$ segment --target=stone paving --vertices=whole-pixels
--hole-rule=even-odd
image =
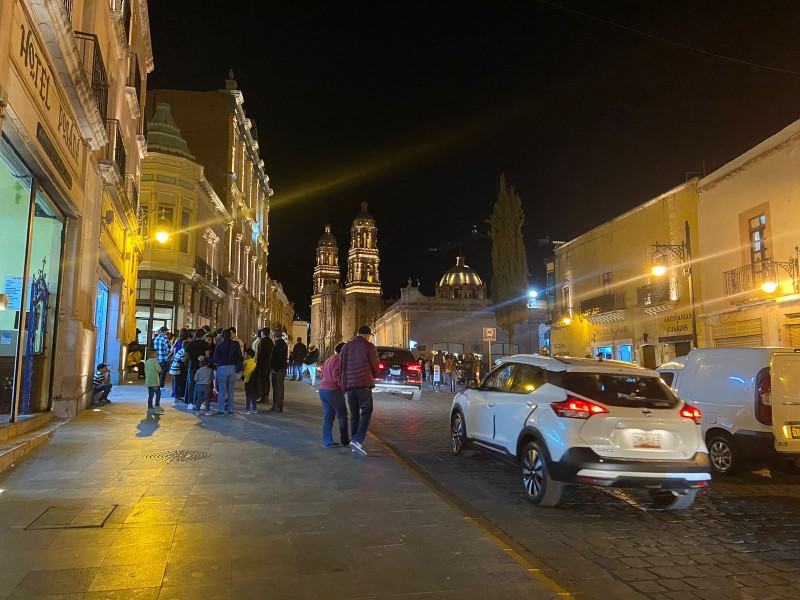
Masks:
[[[296,599],[422,598],[429,599],[546,599],[558,596],[372,440],[367,440],[368,458],[351,453],[349,449],[323,449],[319,431],[322,411],[315,392],[306,384],[287,382],[286,412],[198,418],[162,400],[165,416],[146,417],[143,387],[123,385],[112,393],[112,404],[84,412],[56,432],[52,440],[0,475],[0,598],[169,599],[255,598]],[[379,403],[383,429],[428,456],[447,471],[440,473],[450,484],[474,477],[481,470],[488,475],[482,486],[501,485],[498,498],[513,497],[513,485],[502,468],[483,460],[445,460],[447,438],[439,434],[438,418],[446,412],[444,403],[425,401],[413,421],[403,418],[409,402],[390,398]],[[143,456],[175,450],[208,452],[195,461],[155,462]],[[543,518],[532,510],[510,503],[499,514],[529,514],[528,520]],[[642,514],[626,505],[617,511]],[[768,577],[786,575],[773,568]],[[559,526],[550,521],[548,536]]]
[[[692,509],[675,512],[652,510],[643,493],[630,490],[619,492],[576,486],[567,489],[564,505],[550,510],[532,506],[523,498],[517,467],[472,450],[455,458],[449,448],[449,412],[453,394],[425,392],[419,404],[398,396],[378,394],[372,430],[448,492],[524,547],[535,559],[553,571],[555,580],[569,592],[596,600],[639,598],[725,600],[737,598],[800,598],[800,478],[795,470],[777,465],[732,478],[715,478],[710,489],[701,493]]]

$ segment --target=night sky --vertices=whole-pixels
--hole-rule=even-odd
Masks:
[[[340,263],[345,266],[350,225],[364,199],[377,222],[384,296],[396,297],[409,276],[421,280],[424,293],[432,293],[436,279],[454,263],[460,247],[469,264],[487,279],[491,273],[486,221],[503,171],[522,197],[526,218],[524,233],[533,285],[543,285],[543,259],[552,249],[538,239],[569,239],[685,181],[689,172],[712,171],[800,117],[800,10],[796,1],[734,2],[727,0],[559,0],[554,3],[596,18],[592,19],[536,0],[435,1],[236,0],[150,1],[150,18],[156,68],[148,88],[221,89],[231,67],[245,98],[245,112],[257,122],[262,157],[274,191],[270,216],[270,275],[282,283],[299,316],[308,319],[315,245],[328,221],[340,246]],[[726,60],[707,52],[762,65],[758,67]],[[624,28],[671,40],[672,44]]]

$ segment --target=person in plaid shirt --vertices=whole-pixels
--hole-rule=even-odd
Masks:
[[[159,387],[163,389],[165,386],[166,380],[166,376],[170,366],[169,361],[170,348],[169,341],[166,334],[169,330],[166,326],[162,326],[159,330],[158,334],[153,341],[153,347],[157,354],[157,360],[161,366],[161,371],[159,375]]]

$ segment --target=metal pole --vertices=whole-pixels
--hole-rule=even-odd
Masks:
[[[492,354],[491,349],[491,340],[488,340],[488,371],[492,371],[492,363],[491,358]]]
[[[11,411],[9,422],[15,422],[18,418],[23,386],[24,367],[27,330],[27,315],[30,298],[28,283],[30,279],[30,268],[35,218],[35,201],[37,190],[37,181],[32,179],[29,204],[29,211],[27,227],[27,235],[22,282],[20,314],[16,352],[15,372],[13,388]]]
[[[697,326],[695,300],[693,278],[693,267],[691,250],[690,231],[690,226],[688,220],[685,223],[685,239],[684,246],[686,253],[686,259],[689,266],[688,282],[689,284],[689,295],[691,310],[692,332],[692,340],[694,349],[698,347]]]

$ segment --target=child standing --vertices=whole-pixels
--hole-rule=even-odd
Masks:
[[[205,400],[205,408],[206,412],[210,412],[210,394],[214,378],[214,374],[211,368],[205,362],[206,357],[200,355],[198,359],[200,367],[195,374],[195,396],[193,400],[195,412],[195,415],[200,415],[203,402]]]
[[[246,407],[244,414],[246,415],[258,413],[256,403],[260,395],[259,382],[258,378],[254,376],[254,374],[257,364],[255,360],[255,352],[251,349],[246,349],[245,354],[243,376],[245,383]]]
[[[160,399],[161,391],[159,378],[162,368],[157,358],[158,354],[157,349],[150,349],[148,352],[148,359],[145,363],[145,384],[148,388],[148,415],[159,415],[164,413],[160,406]],[[155,405],[152,403],[155,397]]]

